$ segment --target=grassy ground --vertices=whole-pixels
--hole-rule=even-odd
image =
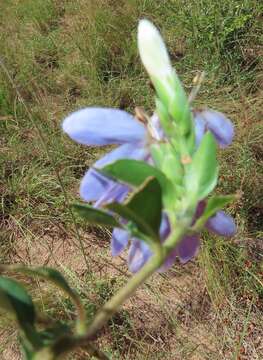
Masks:
[[[189,91],[193,78],[198,71],[205,70],[207,75],[197,105],[205,104],[224,112],[235,122],[236,136],[234,145],[219,155],[221,159],[221,175],[218,191],[228,193],[239,191],[243,196],[228,209],[238,223],[238,234],[230,240],[204,235],[202,250],[195,262],[182,267],[176,266],[166,274],[155,276],[124,308],[104,331],[99,344],[115,359],[263,359],[262,326],[262,226],[262,152],[263,148],[262,113],[262,5],[260,0],[226,0],[219,2],[208,0],[189,1],[179,0],[25,0],[2,0],[0,4],[0,40],[1,48],[0,93],[1,160],[1,210],[0,261],[33,264],[50,264],[60,268],[83,296],[87,309],[92,314],[128,276],[124,259],[111,259],[109,255],[109,233],[100,228],[88,227],[78,219],[74,220],[68,210],[68,203],[77,197],[79,181],[87,168],[99,155],[98,151],[78,146],[63,135],[60,127],[63,117],[71,111],[90,105],[103,105],[125,109],[132,112],[137,104],[148,110],[153,108],[153,94],[146,75],[139,61],[136,45],[136,29],[139,18],[147,17],[160,27],[168,45],[173,62]],[[69,303],[59,294],[45,284],[33,281],[28,284],[39,308],[51,316],[71,320],[74,315]],[[21,358],[15,344],[16,332],[2,315],[1,322],[2,332],[0,350],[1,358],[9,360]],[[86,354],[76,354],[73,358],[86,359]]]

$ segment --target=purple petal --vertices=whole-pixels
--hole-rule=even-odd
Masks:
[[[151,250],[150,249],[147,244],[146,245],[143,241],[136,239],[134,239],[131,244],[128,254],[128,267],[130,271],[134,273],[140,270],[143,265],[145,264],[152,254]]]
[[[198,249],[199,245],[199,238],[196,236],[191,237],[187,236],[187,237],[183,238],[181,242],[169,255],[162,266],[157,270],[160,272],[164,272],[174,265],[176,259],[178,255],[182,263],[189,261],[196,253]],[[160,229],[160,235],[162,240],[165,240],[169,235],[171,230],[169,221],[168,217],[164,212]],[[196,217],[199,212],[203,206],[200,202],[198,207],[196,211]]]
[[[96,164],[92,165],[96,168],[101,168],[106,165],[120,159],[124,159],[126,158],[130,159],[143,160],[149,155],[149,150],[140,143],[130,143],[128,144],[124,144],[111,151],[94,163]]]
[[[162,218],[161,224],[160,227],[160,231],[159,231],[162,242],[163,241],[167,238],[170,233],[171,229],[168,217],[166,213],[163,213]]]
[[[200,144],[203,137],[205,133],[205,123],[203,118],[199,112],[197,112],[194,114],[195,130],[195,138],[196,146],[197,148]]]
[[[143,141],[146,135],[146,130],[144,126],[131,115],[124,111],[116,109],[92,107],[80,110],[69,115],[63,122],[63,130],[75,141],[81,144],[88,145],[99,145],[99,146],[111,144],[119,144]]]
[[[112,235],[111,244],[111,250],[112,256],[116,256],[120,254],[126,247],[128,244],[129,239],[129,235],[127,231],[122,229],[116,228],[113,231]]]
[[[206,125],[206,129],[211,131],[215,137],[216,140],[220,146],[220,147],[224,148],[232,143],[232,142],[234,135],[234,128],[232,122],[222,113],[212,110],[208,109],[201,112],[201,116],[202,116],[204,120]]]
[[[177,250],[178,249],[174,249],[174,251],[173,249],[167,258],[164,263],[158,270],[158,272],[164,272],[166,271],[173,266],[175,262],[178,255]]]
[[[92,168],[90,168],[86,173],[81,182],[80,187],[80,195],[83,200],[88,201],[95,201],[104,195],[106,189],[113,184],[113,181],[102,175]],[[96,162],[95,161],[94,168],[101,168],[106,165],[119,159],[127,158],[131,158],[139,160],[146,158],[147,154],[148,154],[147,149],[143,147],[138,144],[125,144],[120,146],[108,153]]]
[[[200,240],[198,236],[197,235],[193,235],[191,236],[185,236],[177,246],[174,250],[173,249],[161,267],[160,267],[158,271],[160,272],[164,272],[166,271],[173,266],[176,260],[177,256],[179,257],[181,263],[185,264],[186,263],[194,257],[197,253],[199,249],[200,245]]]
[[[185,236],[177,246],[176,249],[179,258],[181,263],[185,263],[192,259],[197,253],[199,249],[200,245],[200,240],[198,235],[192,235],[190,236]]]
[[[236,226],[234,221],[232,217],[224,212],[225,211],[218,211],[215,216],[212,217],[207,221],[206,226],[208,229],[219,235],[229,237],[233,236],[236,232]]]
[[[80,195],[83,200],[88,202],[91,201],[95,201],[99,199],[103,195],[105,191],[113,182],[106,177],[99,173],[95,170],[92,168],[88,170],[88,171],[83,178],[80,185]]]
[[[108,188],[104,191],[103,195],[98,199],[94,205],[95,208],[99,208],[105,204],[113,202],[122,202],[125,198],[130,190],[128,186],[115,182],[111,182],[111,183]]]
[[[199,201],[197,205],[193,221],[193,222],[192,226],[195,222],[195,221],[199,219],[202,215],[206,207],[206,201],[202,200],[203,201]]]
[[[150,121],[148,125],[149,129],[149,130],[153,138],[159,141],[163,139],[164,139],[165,135],[163,130],[161,126],[160,120],[157,114],[155,113],[151,116]]]

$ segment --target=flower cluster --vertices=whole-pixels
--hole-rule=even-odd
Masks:
[[[213,135],[219,147],[223,148],[231,144],[234,134],[233,124],[224,114],[210,109],[196,110],[191,111],[184,92],[172,67],[164,44],[158,31],[148,21],[142,20],[139,26],[139,49],[142,60],[155,86],[157,94],[161,101],[162,106],[172,109],[170,114],[161,111],[160,117],[155,113],[150,117],[146,116],[144,122],[124,111],[116,109],[92,107],[80,110],[69,115],[63,122],[63,130],[75,141],[81,144],[91,146],[119,145],[96,162],[87,172],[81,182],[80,189],[80,196],[84,201],[93,202],[95,208],[100,208],[112,202],[123,202],[131,190],[128,185],[114,180],[104,175],[95,169],[100,169],[109,164],[121,159],[134,159],[156,165],[151,153],[151,146],[170,142],[166,130],[166,126],[172,116],[184,130],[180,136],[187,136],[194,128],[195,148],[194,153],[198,149],[203,138],[208,131]],[[147,243],[133,236],[126,230],[122,228],[114,228],[112,235],[111,247],[112,255],[117,257],[129,244],[128,257],[128,264],[130,271],[136,272],[146,263],[153,253]],[[184,236],[171,252],[159,271],[164,271],[172,266],[177,256],[183,264],[193,258],[199,249],[200,243],[199,235],[195,233]],[[231,236],[235,233],[236,229],[233,219],[221,210],[212,215],[205,223],[205,227],[214,233],[224,236]],[[164,208],[159,233],[163,245],[171,232],[170,220]],[[195,207],[195,213],[192,219],[193,226],[202,215],[206,205],[206,200],[200,198]],[[182,127],[179,123],[182,118],[184,122]],[[173,168],[168,170],[173,173]]]
[[[70,115],[64,120],[63,129],[73,140],[81,144],[92,146],[100,146],[114,144],[120,145],[100,159],[88,170],[81,182],[80,189],[80,194],[83,200],[94,202],[94,207],[100,207],[113,201],[122,202],[130,191],[128,186],[114,181],[97,172],[96,168],[100,168],[119,159],[127,158],[152,162],[149,146],[154,141],[158,142],[163,137],[159,122],[155,114],[151,117],[147,126],[140,122],[129,114],[121,110],[101,108],[86,108]],[[210,129],[217,140],[219,146],[225,146],[231,143],[233,135],[233,127],[230,121],[221,113],[209,109],[194,116],[197,145],[199,144],[206,130]],[[113,256],[119,255],[128,245],[130,239],[131,241],[128,254],[128,264],[130,271],[135,272],[139,270],[151,256],[152,252],[147,244],[135,238],[129,239],[130,235],[126,230],[115,228],[112,235],[111,248]],[[185,236],[167,260],[162,269],[166,269],[173,265],[177,255],[182,263],[189,261],[198,252],[200,240],[198,235]],[[235,233],[235,225],[232,218],[223,211],[219,211],[207,221],[206,227],[218,235],[231,236]],[[170,230],[168,217],[164,215],[160,230],[160,236],[163,241],[168,237]],[[200,217],[204,207],[204,203],[199,203],[196,216]]]

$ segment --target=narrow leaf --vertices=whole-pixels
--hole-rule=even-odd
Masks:
[[[139,187],[144,183],[147,178],[151,177],[155,177],[159,182],[162,190],[163,200],[166,207],[172,206],[176,200],[176,191],[175,187],[171,181],[161,170],[144,162],[130,159],[122,159],[124,160],[119,160],[106,166],[102,169],[97,169],[103,174],[114,179],[134,187]],[[173,167],[173,174],[176,174],[177,172],[175,167]]]
[[[75,297],[75,291],[73,291],[63,276],[60,272],[52,268],[46,267],[28,268],[24,267],[23,272],[24,273],[32,276],[38,276],[46,279],[50,281],[59,287],[66,293],[71,296],[74,294]]]
[[[36,353],[35,352],[30,345],[31,344],[28,344],[27,340],[22,337],[20,337],[20,344],[23,355],[23,359],[26,360],[33,360]]]
[[[159,240],[159,230],[161,221],[162,207],[162,194],[160,185],[157,179],[150,177],[143,184],[137,191],[135,191],[125,204],[121,204],[117,203],[108,204],[106,207],[112,210],[125,219],[133,222],[137,226],[139,231],[158,242]]]
[[[54,269],[47,267],[38,267],[34,268],[21,265],[0,265],[0,271],[8,271],[19,272],[31,276],[36,276],[44,278],[48,280],[61,289],[64,293],[68,295],[76,307],[78,312],[78,320],[77,327],[80,323],[81,327],[83,322],[84,323],[86,318],[85,314],[85,310],[78,295],[76,291],[71,288],[66,280],[62,274],[58,271]]]
[[[107,226],[112,227],[122,227],[116,219],[112,216],[106,212],[102,210],[96,209],[93,207],[89,205],[85,204],[73,204],[72,206],[75,211],[90,224],[95,224]]]
[[[52,268],[46,267],[36,267],[36,268],[24,266],[25,265],[2,265],[1,263],[0,267],[0,271],[7,271],[11,272],[22,273],[32,277],[33,276],[38,276],[46,279],[50,281],[62,289],[62,290],[70,295],[75,292],[73,291],[69,285],[66,280],[60,272]]]
[[[214,188],[216,186],[218,173],[218,169],[216,157],[216,143],[213,135],[208,131],[204,136],[200,145],[193,157],[192,162],[188,166],[186,170],[185,184],[189,195],[196,197],[200,200],[205,198]]]
[[[28,328],[28,326],[34,326],[35,318],[35,311],[34,306],[32,300],[30,296],[24,288],[24,287],[14,280],[4,277],[0,276],[0,307],[1,307],[15,315],[16,318],[20,325],[24,330]]]
[[[107,165],[103,168],[98,170],[107,176],[121,181],[128,184],[136,187],[140,186],[144,183],[147,178],[151,177],[155,177],[159,182],[161,186],[163,191],[166,191],[169,180],[166,178],[165,174],[156,168],[144,162],[130,159],[123,159]]]
[[[40,338],[41,336],[42,341],[45,346],[49,346],[55,343],[57,339],[61,338],[65,336],[69,336],[72,332],[71,328],[67,325],[62,323],[57,322],[53,327],[47,328],[39,332]]]

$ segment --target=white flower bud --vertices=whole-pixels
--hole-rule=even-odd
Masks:
[[[140,55],[142,62],[145,67],[151,78],[154,78],[163,83],[167,78],[171,78],[173,75],[173,71],[168,54],[167,50],[160,33],[154,25],[148,20],[144,19],[139,22],[138,31],[138,46]]]
[[[154,25],[149,21],[144,19],[139,22],[138,31],[138,46],[140,55],[142,62],[150,76],[156,91],[157,95],[161,102],[172,117],[174,121],[181,124],[182,134],[189,134],[192,130],[192,123],[189,105],[187,97],[179,79],[171,64],[166,47],[160,33]]]

